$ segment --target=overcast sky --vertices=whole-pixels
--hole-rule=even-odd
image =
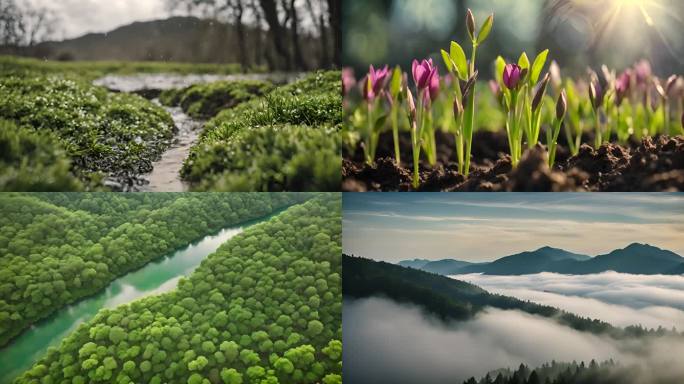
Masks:
[[[593,256],[623,247],[633,242],[648,243],[684,255],[684,194],[545,193],[382,193],[378,194],[344,193],[343,246],[345,252],[360,256],[393,262],[416,258],[435,259],[452,258],[470,261],[487,261],[526,250],[532,250],[547,245]]]
[[[166,0],[18,0],[18,3],[28,3],[49,8],[55,11],[60,19],[60,32],[55,37],[56,39],[77,37],[90,32],[106,32],[123,25],[129,24],[135,21],[144,21],[167,18],[170,14],[166,9]]]

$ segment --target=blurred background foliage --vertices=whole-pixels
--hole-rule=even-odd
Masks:
[[[508,60],[515,59],[525,50],[530,57],[546,48],[550,49],[549,58],[557,61],[566,74],[581,75],[588,66],[598,70],[602,63],[621,71],[643,57],[651,61],[655,74],[662,75],[684,73],[684,1],[680,0],[407,0],[345,0],[342,7],[343,39],[342,65],[353,67],[358,76],[367,71],[368,65],[399,64],[406,70],[414,58],[432,57],[441,65],[440,48],[448,49],[450,40],[456,40],[466,48],[465,10],[470,7],[474,13],[478,29],[489,13],[494,13],[494,26],[490,37],[478,50],[478,62],[481,78],[492,77],[493,70],[484,70],[499,54]]]

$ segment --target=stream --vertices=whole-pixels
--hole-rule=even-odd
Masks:
[[[181,180],[180,173],[182,165],[190,150],[199,137],[205,122],[192,118],[183,112],[181,108],[162,106],[171,116],[177,129],[176,133],[169,148],[162,154],[160,159],[152,164],[153,169],[150,173],[139,175],[139,184],[132,187],[131,191],[162,192],[182,192],[188,190],[188,185]],[[226,75],[192,74],[187,75],[165,74],[109,75],[95,80],[94,84],[108,89],[115,92],[137,93],[160,105],[156,98],[162,90],[188,87],[194,84],[222,81],[258,80],[270,81],[275,84],[283,84],[291,82],[303,75],[296,73],[263,73],[261,74],[238,74]],[[122,188],[118,180],[110,180],[111,185],[117,189]]]
[[[280,210],[266,217],[243,223],[238,226],[223,229],[172,253],[156,260],[111,282],[109,286],[101,292],[61,309],[50,317],[35,324],[0,350],[0,383],[9,383],[17,376],[31,367],[46,351],[48,347],[55,346],[81,323],[90,321],[101,308],[111,308],[128,303],[140,298],[169,291],[175,288],[180,278],[189,275],[207,256],[215,251],[221,244],[240,233],[247,227],[269,219],[280,212]]]

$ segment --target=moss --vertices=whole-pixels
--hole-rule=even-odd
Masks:
[[[232,109],[222,111],[206,125],[199,142],[192,149],[182,171],[184,177],[200,190],[253,190],[266,191],[289,190],[339,190],[341,169],[339,130],[342,120],[339,72],[329,71],[314,73],[294,83],[274,89],[262,97],[255,98]]]
[[[195,190],[238,191],[333,191],[339,190],[341,179],[340,171],[341,165],[339,136],[334,128],[314,128],[305,126],[280,125],[276,126],[264,126],[241,132],[230,140],[212,143],[203,148],[202,156],[194,158],[187,179],[197,183]]]
[[[83,185],[70,171],[70,162],[57,139],[51,135],[40,135],[31,130],[17,127],[12,121],[0,120],[0,190],[5,191],[77,191],[83,189]]]
[[[91,85],[82,81],[65,79],[60,77],[13,77],[0,78],[0,117],[44,135],[53,135],[70,158],[72,170],[86,178],[90,172],[116,174],[142,173],[151,170],[151,163],[168,145],[173,132],[173,122],[164,109],[136,95],[108,93],[105,89]]]
[[[163,105],[172,106],[180,106],[183,110],[191,116],[197,118],[211,118],[223,110],[232,108],[255,97],[262,95],[272,88],[272,84],[268,82],[253,80],[245,80],[241,81],[221,81],[203,84],[197,84],[181,90],[168,90],[163,92],[160,96],[160,101]]]

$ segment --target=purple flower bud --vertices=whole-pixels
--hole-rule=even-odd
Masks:
[[[467,8],[466,17],[466,21],[467,31],[469,36],[471,40],[474,40],[475,32],[475,22],[473,14],[471,10]]]
[[[550,79],[550,75],[548,72],[540,82],[537,89],[532,102],[532,110],[535,111],[540,107],[542,99],[545,93],[547,85]]]
[[[430,110],[432,97],[431,97],[429,88],[427,89],[425,89],[422,94],[423,98],[422,99],[423,107]]]
[[[555,88],[559,88],[562,84],[562,79],[559,66],[555,60],[553,60],[550,65],[549,67],[549,71],[551,78],[551,83]]]
[[[667,79],[666,83],[665,90],[666,95],[669,95],[671,93],[672,89],[677,82],[679,78],[677,75],[672,75]]]
[[[435,71],[430,80],[430,83],[428,87],[429,94],[432,101],[433,101],[438,97],[440,89],[440,78],[439,74],[438,69],[439,68],[435,67]]]
[[[488,84],[491,91],[494,95],[496,98],[500,97],[501,91],[500,87],[497,81],[493,80],[489,80]]]
[[[589,87],[589,95],[592,106],[594,110],[598,110],[601,106],[603,102],[603,98],[604,96],[603,91],[598,81],[599,80],[591,80]]]
[[[634,68],[636,76],[636,80],[638,84],[643,85],[647,83],[648,79],[652,76],[652,72],[650,64],[647,60],[643,59],[635,64]]]
[[[342,69],[342,95],[344,96],[349,93],[350,90],[355,86],[356,82],[353,69],[347,67]]]
[[[630,86],[631,76],[631,72],[629,69],[625,71],[616,79],[615,88],[617,98],[616,99],[616,104],[619,106],[622,102],[628,91]]]
[[[363,95],[364,99],[370,103],[374,101],[376,97],[380,95],[381,91],[385,86],[389,76],[389,72],[388,65],[382,68],[377,70],[371,65],[369,69],[369,73],[367,75],[364,79],[363,86]]]
[[[420,90],[423,90],[431,85],[432,77],[436,74],[437,68],[433,65],[432,58],[427,60],[423,60],[419,62],[415,59],[412,64],[412,72],[413,78],[417,88]]]
[[[564,118],[567,111],[567,96],[565,90],[563,89],[560,94],[557,102],[556,109],[556,116],[558,120],[562,120]]]
[[[510,63],[505,66],[503,74],[503,80],[504,84],[507,88],[512,90],[517,87],[520,81],[521,77],[521,67],[516,64]]]
[[[415,122],[416,118],[416,107],[413,95],[410,89],[408,88],[406,89],[407,95],[407,102],[409,118],[410,118],[412,122]]]

